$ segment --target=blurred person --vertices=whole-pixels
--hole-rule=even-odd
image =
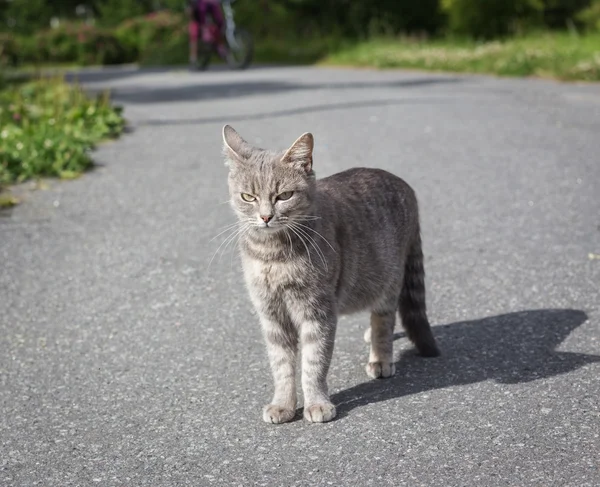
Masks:
[[[210,15],[217,28],[222,31],[224,20],[220,0],[188,0],[187,11],[190,18],[189,27],[189,37],[190,41],[189,48],[189,56],[190,64],[193,68],[197,67],[198,57],[198,42],[200,35],[210,35],[203,30],[207,20],[207,15]],[[220,56],[225,54],[225,46],[221,43],[218,47]],[[209,42],[211,38],[203,39],[203,40]]]

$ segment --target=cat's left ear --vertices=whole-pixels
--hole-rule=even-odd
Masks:
[[[303,168],[308,175],[312,172],[314,140],[312,133],[305,133],[299,137],[286,152],[282,158],[282,162],[296,165]]]

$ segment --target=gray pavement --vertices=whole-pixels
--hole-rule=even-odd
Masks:
[[[343,69],[265,68],[239,72],[141,72],[129,68],[82,73],[81,78],[91,89],[112,88],[117,101],[125,105],[132,130],[120,140],[103,145],[95,155],[100,167],[76,181],[51,183],[48,189],[27,193],[25,203],[0,215],[0,485],[5,486],[388,486],[600,486],[600,259],[592,258],[600,252],[600,87],[527,80]],[[226,204],[226,170],[220,158],[220,129],[227,122],[257,145],[284,148],[305,130],[315,133],[315,169],[320,177],[354,166],[382,167],[404,177],[417,191],[421,205],[430,316],[444,356],[436,359],[419,359],[399,331],[397,376],[387,381],[370,381],[363,370],[368,351],[362,340],[366,314],[341,319],[329,381],[340,417],[324,426],[298,421],[278,426],[262,423],[261,408],[271,395],[271,381],[257,321],[245,292],[238,259],[229,247],[208,266],[222,239],[210,240],[234,218]]]

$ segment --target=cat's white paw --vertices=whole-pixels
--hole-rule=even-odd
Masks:
[[[321,403],[319,404],[315,404],[304,408],[304,415],[305,419],[311,422],[316,423],[321,423],[330,421],[335,418],[336,414],[335,406],[331,403]]]
[[[271,404],[267,404],[263,409],[263,420],[268,423],[278,424],[291,421],[295,415],[295,409],[287,409],[277,405]]]
[[[363,338],[366,343],[371,343],[371,327],[369,327],[365,330]]]
[[[383,378],[387,378],[392,377],[395,373],[395,363],[373,362],[369,362],[366,367],[366,371],[368,376],[374,379]]]

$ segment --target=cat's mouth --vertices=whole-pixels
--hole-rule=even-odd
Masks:
[[[255,231],[260,234],[266,235],[267,234],[274,234],[284,230],[286,226],[285,222],[279,220],[275,221],[272,220],[268,222],[261,222],[254,227]]]
[[[272,223],[264,223],[258,226],[258,230],[262,232],[274,232],[280,230],[282,227],[282,225],[274,223],[270,222]]]

